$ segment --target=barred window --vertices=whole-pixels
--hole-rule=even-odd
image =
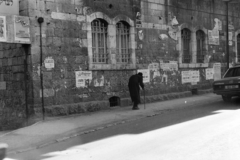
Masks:
[[[181,32],[182,41],[183,55],[183,63],[189,63],[191,62],[190,47],[191,31],[185,28],[185,30],[184,28]]]
[[[117,62],[124,63],[129,63],[130,61],[130,51],[129,47],[130,41],[130,26],[125,22],[121,21],[117,23],[116,28],[117,26],[116,36],[117,58]]]
[[[108,27],[108,23],[101,19],[97,19],[93,21],[92,21],[91,25],[92,29],[92,41],[93,59],[93,63],[108,63],[108,54],[107,45]]]
[[[204,61],[204,55],[203,51],[204,45],[204,32],[200,30],[196,32],[197,46],[197,63],[203,63]]]
[[[240,34],[238,34],[237,37],[237,62],[240,62]]]

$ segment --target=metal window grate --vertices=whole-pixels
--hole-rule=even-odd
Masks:
[[[120,98],[116,96],[112,96],[114,97],[109,98],[110,107],[120,106]]]
[[[129,63],[130,61],[130,53],[129,49],[130,39],[130,28],[128,24],[124,22],[120,21],[122,22],[118,22],[116,26],[117,26],[116,42],[117,44],[117,62],[122,63]]]
[[[197,46],[197,63],[203,63],[204,61],[203,47],[204,45],[204,32],[200,30],[196,32]]]
[[[108,27],[107,28],[108,23],[103,20],[97,19],[91,23],[92,31],[92,41],[93,59],[93,63],[108,63],[108,58],[107,43],[107,39],[108,31],[107,33]]]
[[[183,54],[183,63],[189,63],[191,62],[190,47],[190,42],[191,34],[190,30],[186,29],[183,29],[181,33],[182,38]]]

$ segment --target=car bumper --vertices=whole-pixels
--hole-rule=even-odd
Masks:
[[[222,90],[220,91],[219,89],[218,91],[214,91],[212,92],[218,95],[223,95],[236,96],[240,96],[240,90],[229,90],[231,91],[227,90]]]

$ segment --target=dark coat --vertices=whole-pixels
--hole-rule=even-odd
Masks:
[[[135,102],[140,103],[140,85],[142,89],[144,89],[143,78],[143,77],[137,74],[133,75],[129,78],[128,86],[132,102]]]

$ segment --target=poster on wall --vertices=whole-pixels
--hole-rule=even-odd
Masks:
[[[5,41],[7,40],[6,35],[6,17],[4,16],[0,16],[0,41],[6,42]]]
[[[143,72],[143,83],[149,83],[150,81],[150,74],[149,69],[141,69],[137,70],[137,73],[141,72],[142,74]]]
[[[0,0],[0,14],[7,15],[19,15],[19,0]]]
[[[78,88],[82,87],[82,88],[86,87],[91,83],[92,77],[92,71],[77,71],[75,72],[76,80],[76,87]]]
[[[14,27],[15,35],[14,33],[15,39],[15,41],[24,42],[30,42],[30,37],[29,18],[27,17],[18,16],[14,16]]]
[[[197,69],[196,71],[183,71],[181,72],[182,76],[181,74],[182,78],[182,84],[186,83],[190,83],[195,84],[200,81],[200,73]]]
[[[222,21],[217,18],[214,19],[215,23],[214,29],[221,31],[222,29]]]
[[[208,32],[209,44],[215,45],[219,45],[219,31],[216,29],[212,30],[208,30]]]
[[[45,68],[48,70],[49,70],[53,69],[55,65],[54,60],[52,57],[47,57],[44,61]]]
[[[229,32],[229,45],[232,46],[233,44],[233,32]]]
[[[218,80],[221,79],[221,63],[214,63],[213,67],[214,79],[214,80]]]
[[[173,70],[177,71],[178,69],[178,62],[176,61],[171,61],[168,63],[160,63],[160,68],[164,71],[175,71]]]
[[[150,64],[149,64],[148,68],[151,74],[152,72],[153,74],[153,78],[159,77],[160,76],[159,67],[159,63],[152,63]]]
[[[200,81],[200,74],[198,70],[196,71],[190,71],[191,73],[191,81],[192,83],[196,83]]]
[[[206,80],[208,80],[213,79],[214,71],[213,73],[213,68],[208,68],[204,71],[206,71]]]
[[[191,72],[189,71],[183,71],[181,72],[182,84],[187,83],[191,83]]]

